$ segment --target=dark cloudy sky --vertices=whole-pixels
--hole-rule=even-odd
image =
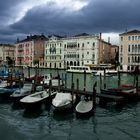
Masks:
[[[97,34],[101,32],[103,33],[103,36],[106,40],[110,36],[112,42],[117,44],[118,40],[118,34],[124,32],[125,30],[138,29],[139,31],[140,21],[140,0],[1,0],[0,7],[0,43],[15,43],[17,36],[21,39],[25,37],[30,34],[39,34],[43,33],[46,35],[54,34],[65,35],[72,35],[81,33],[85,32],[91,34]]]

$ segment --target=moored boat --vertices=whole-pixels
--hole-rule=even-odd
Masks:
[[[81,116],[82,115],[83,116],[88,115],[92,112],[93,108],[93,102],[92,101],[88,101],[82,100],[84,101],[80,101],[77,105],[75,109],[76,109],[76,111],[77,115]]]
[[[42,104],[47,102],[48,100],[49,102],[49,99],[53,98],[56,94],[55,90],[54,92],[53,90],[50,94],[48,89],[47,91],[45,90],[42,91],[36,92],[25,97],[20,100],[20,101],[23,105],[25,108],[25,109],[29,110],[27,109],[35,109],[40,108]]]
[[[0,83],[0,88],[8,87],[6,86],[8,85],[7,81],[3,80],[5,81],[2,80]]]
[[[14,101],[18,101],[22,98],[32,93],[33,85],[30,83],[25,83],[23,87],[18,89],[12,94],[10,96],[13,100]]]
[[[101,76],[99,75],[108,77],[112,76],[112,74],[106,73],[105,74],[103,70],[99,70],[97,71],[95,72],[97,73],[93,72],[94,77],[95,76]]]
[[[126,85],[127,86],[123,85],[118,88],[113,88],[105,89],[101,89],[101,94],[106,94],[110,95],[121,96],[128,100],[129,98],[129,100],[136,99],[140,98],[140,93],[139,89],[138,89],[135,87],[131,85],[130,86]]]
[[[11,94],[17,90],[17,88],[0,88],[0,98],[9,98]]]
[[[84,73],[84,72],[88,73],[92,73],[92,71],[89,66],[70,66],[67,70],[67,72],[76,73]]]
[[[58,92],[55,97],[52,101],[52,104],[55,109],[55,110],[60,111],[62,111],[72,109],[73,105],[76,101],[76,97],[74,94],[73,97],[72,97],[71,93],[68,93]]]
[[[77,117],[87,116],[91,114],[93,111],[93,101],[90,99],[93,99],[89,96],[90,97],[86,96],[84,97],[87,97],[83,99],[76,105],[76,109],[75,107]]]
[[[43,80],[43,76],[41,75],[33,75],[30,77],[25,77],[25,81],[30,82],[34,81],[33,80],[37,82],[41,82]]]

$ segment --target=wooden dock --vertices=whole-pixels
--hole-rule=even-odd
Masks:
[[[98,93],[100,94],[96,94],[96,97],[100,98],[99,99],[99,104],[101,105],[105,105],[109,102],[116,102],[117,105],[122,105],[123,102],[125,98],[123,96],[119,96],[113,95],[104,94]]]
[[[96,96],[100,98],[104,98],[111,101],[119,101],[124,99],[124,97],[122,96],[111,95],[98,93]]]

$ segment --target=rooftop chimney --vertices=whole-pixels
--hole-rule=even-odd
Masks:
[[[101,41],[102,37],[102,33],[100,32],[99,40],[100,39]]]
[[[110,37],[108,37],[108,43],[110,43]]]

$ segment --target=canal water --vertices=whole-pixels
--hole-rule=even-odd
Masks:
[[[0,139],[3,140],[127,140],[140,140],[140,102],[126,104],[121,108],[116,108],[114,104],[109,104],[105,107],[100,107],[97,103],[97,106],[94,115],[88,118],[81,118],[83,119],[76,118],[75,112],[55,113],[51,105],[50,109],[38,110],[34,112],[26,112],[23,108],[19,107],[14,107],[12,102],[8,101],[4,102],[0,103]],[[97,81],[98,85],[100,84],[100,78],[87,74],[86,77],[86,90],[92,91],[93,84]],[[83,89],[84,83],[84,74],[73,74],[73,80],[76,86],[76,79],[79,79],[79,85],[80,89]],[[108,87],[117,86],[118,80],[117,76],[109,77],[105,79]],[[134,79],[132,76],[125,74],[121,74],[121,83],[133,84]],[[48,70],[43,69],[39,71],[42,74],[52,73],[55,77],[59,71],[60,76],[65,75],[63,69],[62,71]],[[72,74],[71,73],[67,75],[67,86],[70,87],[71,85]],[[32,70],[31,74],[34,74],[34,70]],[[24,73],[27,74],[27,71]]]

